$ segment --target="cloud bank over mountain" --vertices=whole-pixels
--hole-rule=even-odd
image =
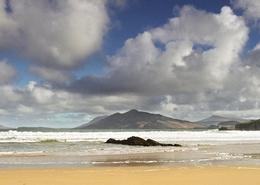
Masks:
[[[88,58],[98,51],[102,50],[102,44],[110,28],[111,20],[109,13],[111,2],[100,0],[66,0],[62,1],[50,0],[41,0],[37,1],[29,0],[9,0],[0,2],[0,51],[11,51],[29,60],[29,71],[41,80],[29,80],[26,85],[18,86],[13,82],[19,73],[11,63],[3,58],[0,62],[0,116],[0,123],[10,121],[12,125],[20,121],[25,122],[29,120],[37,124],[63,124],[76,121],[83,122],[96,115],[108,114],[117,111],[124,111],[132,108],[163,113],[171,116],[193,120],[198,119],[213,112],[219,112],[229,114],[238,114],[245,117],[255,117],[260,111],[259,107],[260,99],[260,44],[245,52],[245,47],[249,39],[251,29],[247,19],[259,20],[258,1],[234,1],[233,7],[225,6],[217,13],[201,10],[189,5],[181,7],[174,17],[165,20],[165,24],[147,29],[133,37],[127,39],[121,47],[114,54],[106,55],[106,60],[102,68],[102,74],[84,74],[79,77],[75,77],[75,70],[82,68],[88,63]],[[126,6],[127,1],[114,1],[116,7]],[[244,15],[237,15],[235,9],[242,9]],[[16,115],[16,119],[10,119],[11,115]]]

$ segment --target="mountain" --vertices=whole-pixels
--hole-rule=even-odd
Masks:
[[[104,115],[106,116],[100,116],[93,119],[87,123],[84,124],[77,127],[75,128],[77,129],[81,129],[86,127],[99,121],[109,116]]]
[[[199,123],[205,126],[217,126],[221,123],[226,123],[235,122],[242,123],[240,122],[245,122],[247,121],[239,118],[236,118],[226,117],[215,115],[213,115],[209,117],[199,121],[196,123]]]
[[[203,126],[197,123],[194,123],[187,121],[175,119],[168,117],[163,116],[159,114],[153,114],[136,110],[130,110],[130,111],[120,114],[122,113],[116,113],[101,119],[97,120],[96,120],[90,124],[84,124],[76,128],[87,129],[184,129],[203,128]]]

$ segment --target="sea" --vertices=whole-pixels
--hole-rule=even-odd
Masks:
[[[59,167],[93,167],[116,166],[191,166],[206,166],[217,165],[222,166],[229,165],[245,167],[250,166],[260,166],[260,131],[230,131],[208,130],[111,130],[61,130],[57,129],[54,131],[19,131],[13,130],[0,132],[0,168],[31,168],[36,167],[40,168]],[[173,144],[177,143],[182,145],[182,147],[165,147],[157,146],[153,147],[131,146],[110,144],[106,144],[105,141],[110,138],[121,139],[125,139],[131,136],[137,136],[147,139],[149,138],[164,143],[169,143]]]

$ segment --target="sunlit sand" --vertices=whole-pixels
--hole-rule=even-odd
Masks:
[[[244,168],[230,167],[200,167],[178,168],[170,167],[172,168],[162,167],[121,167],[101,168],[98,167],[94,168],[86,168],[68,169],[64,168],[56,169],[4,169],[0,170],[0,184],[3,185],[260,185],[260,168],[250,168],[242,167]]]

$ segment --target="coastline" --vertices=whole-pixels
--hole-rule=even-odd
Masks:
[[[84,185],[88,184],[95,185],[142,185],[156,185],[160,184],[169,185],[175,184],[180,185],[225,185],[256,185],[260,184],[259,174],[260,176],[260,167],[239,167],[227,166],[223,167],[219,166],[204,167],[169,167],[163,166],[149,167],[140,166],[136,167],[100,167],[78,168],[46,168],[42,169],[38,168],[22,169],[0,169],[0,184],[7,185],[52,185]]]

